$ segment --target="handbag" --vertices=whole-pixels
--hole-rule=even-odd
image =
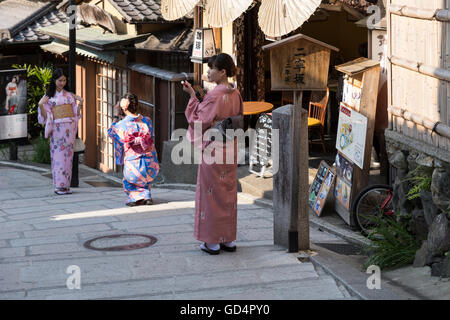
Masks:
[[[211,128],[219,131],[222,136],[222,142],[224,142],[234,140],[235,137],[234,132],[237,129],[243,129],[244,127],[244,120],[242,115],[236,115],[238,116],[229,117],[223,120],[215,122]]]
[[[84,152],[85,148],[85,145],[82,139],[78,138],[76,138],[74,144],[74,152]]]

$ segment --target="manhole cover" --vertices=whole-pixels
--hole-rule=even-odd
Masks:
[[[89,240],[84,243],[84,247],[94,250],[107,251],[118,251],[133,250],[148,247],[152,245],[157,242],[157,239],[153,236],[141,234],[119,234],[115,235],[111,235],[99,237]]]

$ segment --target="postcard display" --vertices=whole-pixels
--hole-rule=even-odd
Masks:
[[[25,69],[17,69],[15,70],[0,70],[0,141],[7,140],[12,140],[27,137],[27,116],[28,112],[27,107],[27,74]]]
[[[336,166],[334,187],[335,211],[342,217],[345,222],[351,226],[355,225],[351,214],[353,201],[357,195],[368,183],[372,145],[374,130],[380,68],[379,62],[365,58],[358,59],[336,66],[337,70],[345,74],[344,79],[342,102],[339,107],[338,129],[336,139],[336,146],[337,152],[335,162]]]

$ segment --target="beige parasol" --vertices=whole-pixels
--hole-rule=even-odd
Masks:
[[[262,2],[258,14],[258,20],[260,28],[267,36],[274,37],[279,37],[285,35],[301,26],[313,14],[320,4],[322,0],[262,0]]]
[[[195,7],[199,0],[161,0],[161,11],[162,15],[165,20],[176,20],[186,15],[192,11]]]
[[[206,25],[213,26],[211,27],[219,28],[227,25],[237,18],[251,6],[254,0],[207,0],[205,7],[205,19]]]

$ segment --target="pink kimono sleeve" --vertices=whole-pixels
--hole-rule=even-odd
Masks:
[[[191,98],[188,103],[185,113],[186,118],[189,125],[187,137],[192,142],[196,141],[201,138],[205,131],[210,128],[217,114],[217,109],[219,100],[216,96],[212,95],[206,95],[204,100],[201,102],[195,97]],[[194,128],[199,131],[194,133]]]

